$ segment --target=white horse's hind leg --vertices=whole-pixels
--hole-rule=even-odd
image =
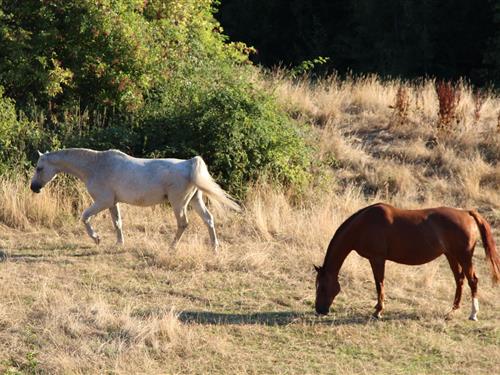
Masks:
[[[218,249],[219,243],[216,234],[214,221],[213,216],[207,208],[202,198],[202,191],[198,190],[192,200],[191,203],[193,207],[198,214],[202,219],[207,226],[213,248],[216,253]]]
[[[118,244],[122,244],[124,243],[124,239],[122,229],[122,222],[119,208],[118,204],[115,204],[115,205],[109,208],[109,209],[114,227],[116,231],[117,237],[117,242]]]
[[[188,185],[184,186],[181,186],[178,191],[170,193],[168,197],[174,212],[176,218],[177,224],[177,231],[174,239],[171,245],[171,249],[175,249],[183,235],[188,225],[187,212],[187,206],[189,202],[192,198],[196,191],[196,189],[188,187],[190,186]]]
[[[96,244],[99,244],[100,240],[99,236],[97,235],[90,224],[90,218],[105,209],[109,207],[110,206],[104,206],[100,203],[94,202],[91,206],[84,211],[82,215],[82,220],[86,228],[88,235],[94,240]]]
[[[176,248],[185,231],[188,226],[188,223],[186,206],[179,208],[174,207],[174,212],[177,222],[177,226],[178,228],[174,239],[170,246],[173,250],[174,249]]]

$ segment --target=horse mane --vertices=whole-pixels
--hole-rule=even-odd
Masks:
[[[328,246],[328,247],[324,262],[323,267],[326,265],[328,260],[331,255],[332,257],[333,249],[333,245],[338,238],[343,232],[357,216],[362,213],[368,209],[378,205],[382,204],[382,202],[379,202],[362,208],[353,214],[342,223],[337,229]]]
[[[110,149],[106,151],[104,151],[102,152],[111,153],[117,155],[119,155],[123,157],[129,157],[131,156],[125,153],[120,150],[116,149]]]

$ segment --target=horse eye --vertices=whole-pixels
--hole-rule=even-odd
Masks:
[[[36,170],[37,172],[41,172],[43,169],[43,167],[37,167]]]

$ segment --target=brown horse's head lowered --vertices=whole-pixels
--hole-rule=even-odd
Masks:
[[[323,266],[317,267],[315,311],[319,314],[327,314],[335,297],[340,291],[338,277],[340,269],[347,255],[353,250],[370,261],[376,285],[378,300],[374,316],[380,319],[384,304],[384,281],[385,261],[388,260],[407,265],[419,265],[430,262],[444,253],[453,272],[456,283],[456,292],[451,312],[457,310],[461,300],[463,283],[466,278],[472,293],[472,310],[469,318],[476,321],[479,308],[477,296],[478,279],[471,260],[477,240],[481,237],[487,258],[490,263],[493,279],[497,284],[500,279],[500,260],[490,226],[482,216],[476,212],[445,207],[432,208],[419,210],[405,210],[396,208],[386,204],[379,203],[362,209],[347,219],[337,230],[328,247]]]
[[[341,289],[338,280],[336,279],[330,274],[324,271],[323,267],[314,266],[317,272],[316,281],[316,296],[315,309],[318,314],[323,315],[329,314],[328,313],[331,305],[334,299]]]

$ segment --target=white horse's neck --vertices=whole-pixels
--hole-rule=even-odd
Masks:
[[[61,172],[70,174],[80,179],[85,182],[90,177],[94,170],[95,162],[97,158],[98,152],[86,149],[64,149],[66,150],[57,151],[50,153],[49,161]]]

